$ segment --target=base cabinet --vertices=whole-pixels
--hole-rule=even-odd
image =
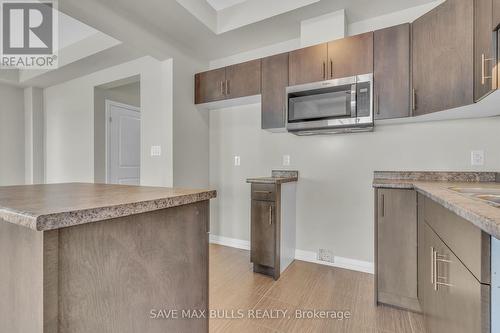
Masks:
[[[490,333],[490,285],[479,281],[456,255],[454,250],[449,247],[442,239],[450,239],[446,235],[438,234],[426,220],[439,216],[436,214],[431,214],[426,204],[429,200],[419,195],[418,202],[418,254],[418,296],[423,314],[427,333],[441,333],[445,332],[464,333]],[[445,208],[441,207],[444,212],[451,214]],[[468,244],[465,238],[463,243]]]
[[[416,192],[412,190],[396,189],[378,189],[376,195],[377,199],[376,218],[376,268],[377,272],[376,285],[376,302],[416,311],[420,311],[417,295],[417,201]]]

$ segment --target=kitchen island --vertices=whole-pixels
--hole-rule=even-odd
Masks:
[[[78,183],[0,187],[0,321],[3,332],[55,333],[134,332],[208,332],[208,318],[182,318],[181,310],[192,310],[199,314],[208,309],[208,252],[209,200],[216,197],[216,191]],[[171,309],[179,311],[177,319],[165,318]]]

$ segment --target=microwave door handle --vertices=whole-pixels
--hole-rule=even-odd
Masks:
[[[356,102],[357,88],[356,84],[352,84],[351,87],[351,96],[350,101],[351,113],[351,117],[356,117],[356,112],[357,106]]]

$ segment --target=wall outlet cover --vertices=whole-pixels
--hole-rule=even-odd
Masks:
[[[327,262],[334,263],[335,261],[335,259],[332,251],[325,249],[319,249],[318,254],[318,260]]]
[[[483,150],[473,150],[475,151],[471,151],[471,165],[474,166],[483,166],[484,164],[485,159],[484,152]]]
[[[154,157],[161,156],[161,146],[151,146],[151,156]]]
[[[241,164],[241,160],[240,156],[234,156],[234,165],[236,166],[240,166]]]
[[[282,162],[283,166],[290,166],[290,155],[283,155],[283,157]]]

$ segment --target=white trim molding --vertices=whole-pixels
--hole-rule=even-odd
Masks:
[[[334,267],[367,273],[374,274],[374,264],[371,262],[361,261],[359,260],[335,256],[333,262],[327,262],[318,260],[317,253],[311,251],[307,251],[296,249],[295,252],[295,259],[308,262]],[[209,242],[215,244],[246,250],[250,250],[250,243],[249,241],[231,238],[210,234],[209,238]]]

